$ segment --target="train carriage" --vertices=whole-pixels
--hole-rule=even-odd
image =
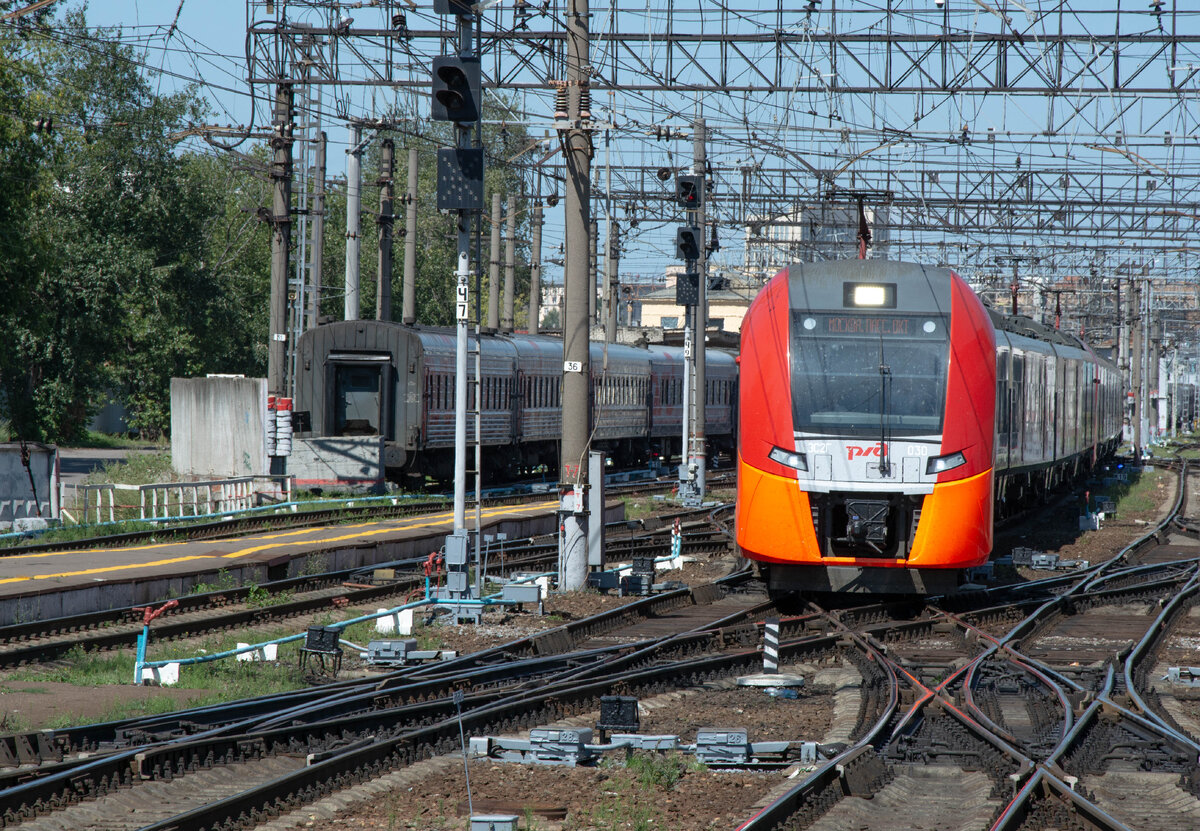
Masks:
[[[329,323],[306,332],[299,338],[296,407],[301,436],[379,435],[383,437],[388,477],[430,476],[447,482],[452,476],[455,417],[455,332],[451,329],[405,326],[391,322],[363,320]],[[557,467],[562,415],[562,346],[559,338],[537,335],[487,333],[479,340],[480,381],[475,385],[475,356],[468,358],[469,395],[477,389],[481,406],[482,440],[493,474],[509,476]],[[684,358],[680,348],[657,346],[649,348],[593,343],[591,349],[592,444],[623,464],[635,464],[656,456],[678,455],[681,443]],[[708,350],[707,410],[709,445],[713,452],[732,449],[737,372],[732,355],[718,350]]]
[[[1010,320],[987,309],[954,271],[877,259],[791,266],[769,281],[752,305],[742,326],[738,458],[737,539],[743,554],[757,561],[771,591],[812,590],[939,593],[955,589],[964,569],[986,562],[991,549],[994,510],[1005,510],[1092,465],[1115,447],[1119,430],[1116,370],[1079,341],[1022,319]]]

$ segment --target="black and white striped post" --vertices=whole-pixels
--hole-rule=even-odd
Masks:
[[[778,618],[769,618],[764,621],[763,674],[776,674],[779,670],[779,648],[780,622]]]

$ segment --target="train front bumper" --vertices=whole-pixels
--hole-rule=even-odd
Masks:
[[[788,565],[854,566],[878,568],[962,569],[986,563],[992,546],[993,494],[993,473],[991,469],[967,479],[936,484],[932,493],[925,495],[916,532],[906,556],[899,558],[879,558],[822,556],[822,546],[816,535],[809,497],[797,480],[768,473],[745,463],[739,455],[736,515],[736,537],[738,546],[745,556],[764,562]]]

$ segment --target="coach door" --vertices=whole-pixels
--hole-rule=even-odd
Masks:
[[[381,435],[385,432],[384,421],[386,397],[384,384],[390,364],[388,356],[367,359],[357,358],[353,361],[336,361],[332,363],[333,410],[332,435],[357,436]]]

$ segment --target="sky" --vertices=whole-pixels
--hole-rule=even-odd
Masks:
[[[1137,83],[1165,85],[1171,77],[1182,82],[1182,96],[1129,101],[1115,88],[1109,96],[1064,96],[1051,102],[1032,94],[967,94],[937,90],[938,73],[974,79],[993,71],[993,59],[974,37],[1016,31],[1032,67],[1017,83],[1033,87],[1056,70],[1049,38],[1062,31],[1085,36],[1067,47],[1066,72],[1082,85],[1104,85],[1109,58],[1102,35],[1162,31],[1146,0],[947,0],[887,0],[893,14],[878,12],[884,2],[850,1],[784,4],[777,10],[755,0],[744,0],[741,11],[715,0],[630,0],[619,8],[593,0],[592,30],[646,33],[645,41],[617,47],[594,43],[591,61],[601,75],[634,87],[614,99],[598,93],[592,103],[599,119],[616,125],[610,157],[599,135],[593,169],[598,190],[606,159],[614,160],[613,194],[636,194],[610,206],[623,238],[622,272],[659,274],[673,262],[674,227],[679,221],[665,197],[672,181],[646,174],[660,168],[683,173],[691,162],[690,121],[701,106],[710,128],[709,158],[721,199],[711,207],[723,241],[716,264],[749,269],[751,254],[745,233],[752,220],[786,219],[830,184],[907,195],[911,204],[893,236],[893,253],[906,259],[955,265],[967,275],[994,270],[997,255],[1019,255],[1049,268],[1043,280],[1099,263],[1102,270],[1135,261],[1200,271],[1190,240],[1158,240],[1144,253],[1123,226],[1063,240],[1086,215],[1048,209],[1043,228],[997,231],[1003,217],[981,213],[974,227],[948,222],[935,200],[1027,191],[1029,203],[1079,204],[1096,195],[1131,204],[1172,194],[1169,208],[1200,213],[1199,107],[1193,99],[1200,81],[1200,46],[1193,42],[1168,51],[1125,47],[1121,57],[1124,77],[1146,66]],[[251,115],[246,78],[246,2],[234,0],[94,0],[87,6],[90,24],[123,26],[123,37],[146,45],[149,63],[164,69],[163,88],[202,77],[219,124],[246,124]],[[719,29],[754,34],[776,31],[863,37],[852,59],[814,41],[783,50],[743,45],[744,59],[732,55],[729,95],[639,90],[635,87],[666,73],[702,84],[718,61],[717,47],[702,40],[690,46],[694,60],[665,64],[667,34],[702,34]],[[903,53],[886,54],[871,38],[886,30],[921,36],[947,31],[963,37],[947,56],[917,53],[906,79],[929,85],[928,93],[823,92],[825,77],[851,87]],[[348,86],[339,102],[324,98],[322,108],[360,115],[427,114],[427,95]],[[519,86],[531,73],[562,77],[554,59],[515,39],[492,50],[484,71]],[[551,127],[552,95],[540,77],[541,89],[516,89],[534,136]],[[1168,24],[1182,34],[1200,35],[1200,5],[1187,0],[1167,0]],[[428,77],[428,56],[439,44],[425,40],[396,71],[414,82]],[[327,116],[332,176],[344,170],[345,128]],[[552,260],[563,236],[561,209],[548,211],[544,255]],[[755,88],[776,67],[795,92],[762,93]],[[503,0],[487,13],[501,26],[516,26],[514,0]],[[756,206],[732,199],[748,176],[766,203]],[[342,13],[358,17],[358,25],[378,20],[381,11],[347,3]],[[420,0],[409,25],[433,28],[428,0]],[[368,72],[343,48],[343,72]],[[535,21],[533,30],[553,28],[553,14]],[[653,131],[668,127],[679,137],[660,141]],[[303,20],[303,3],[292,3],[288,14]],[[783,255],[768,246],[768,260]]]

